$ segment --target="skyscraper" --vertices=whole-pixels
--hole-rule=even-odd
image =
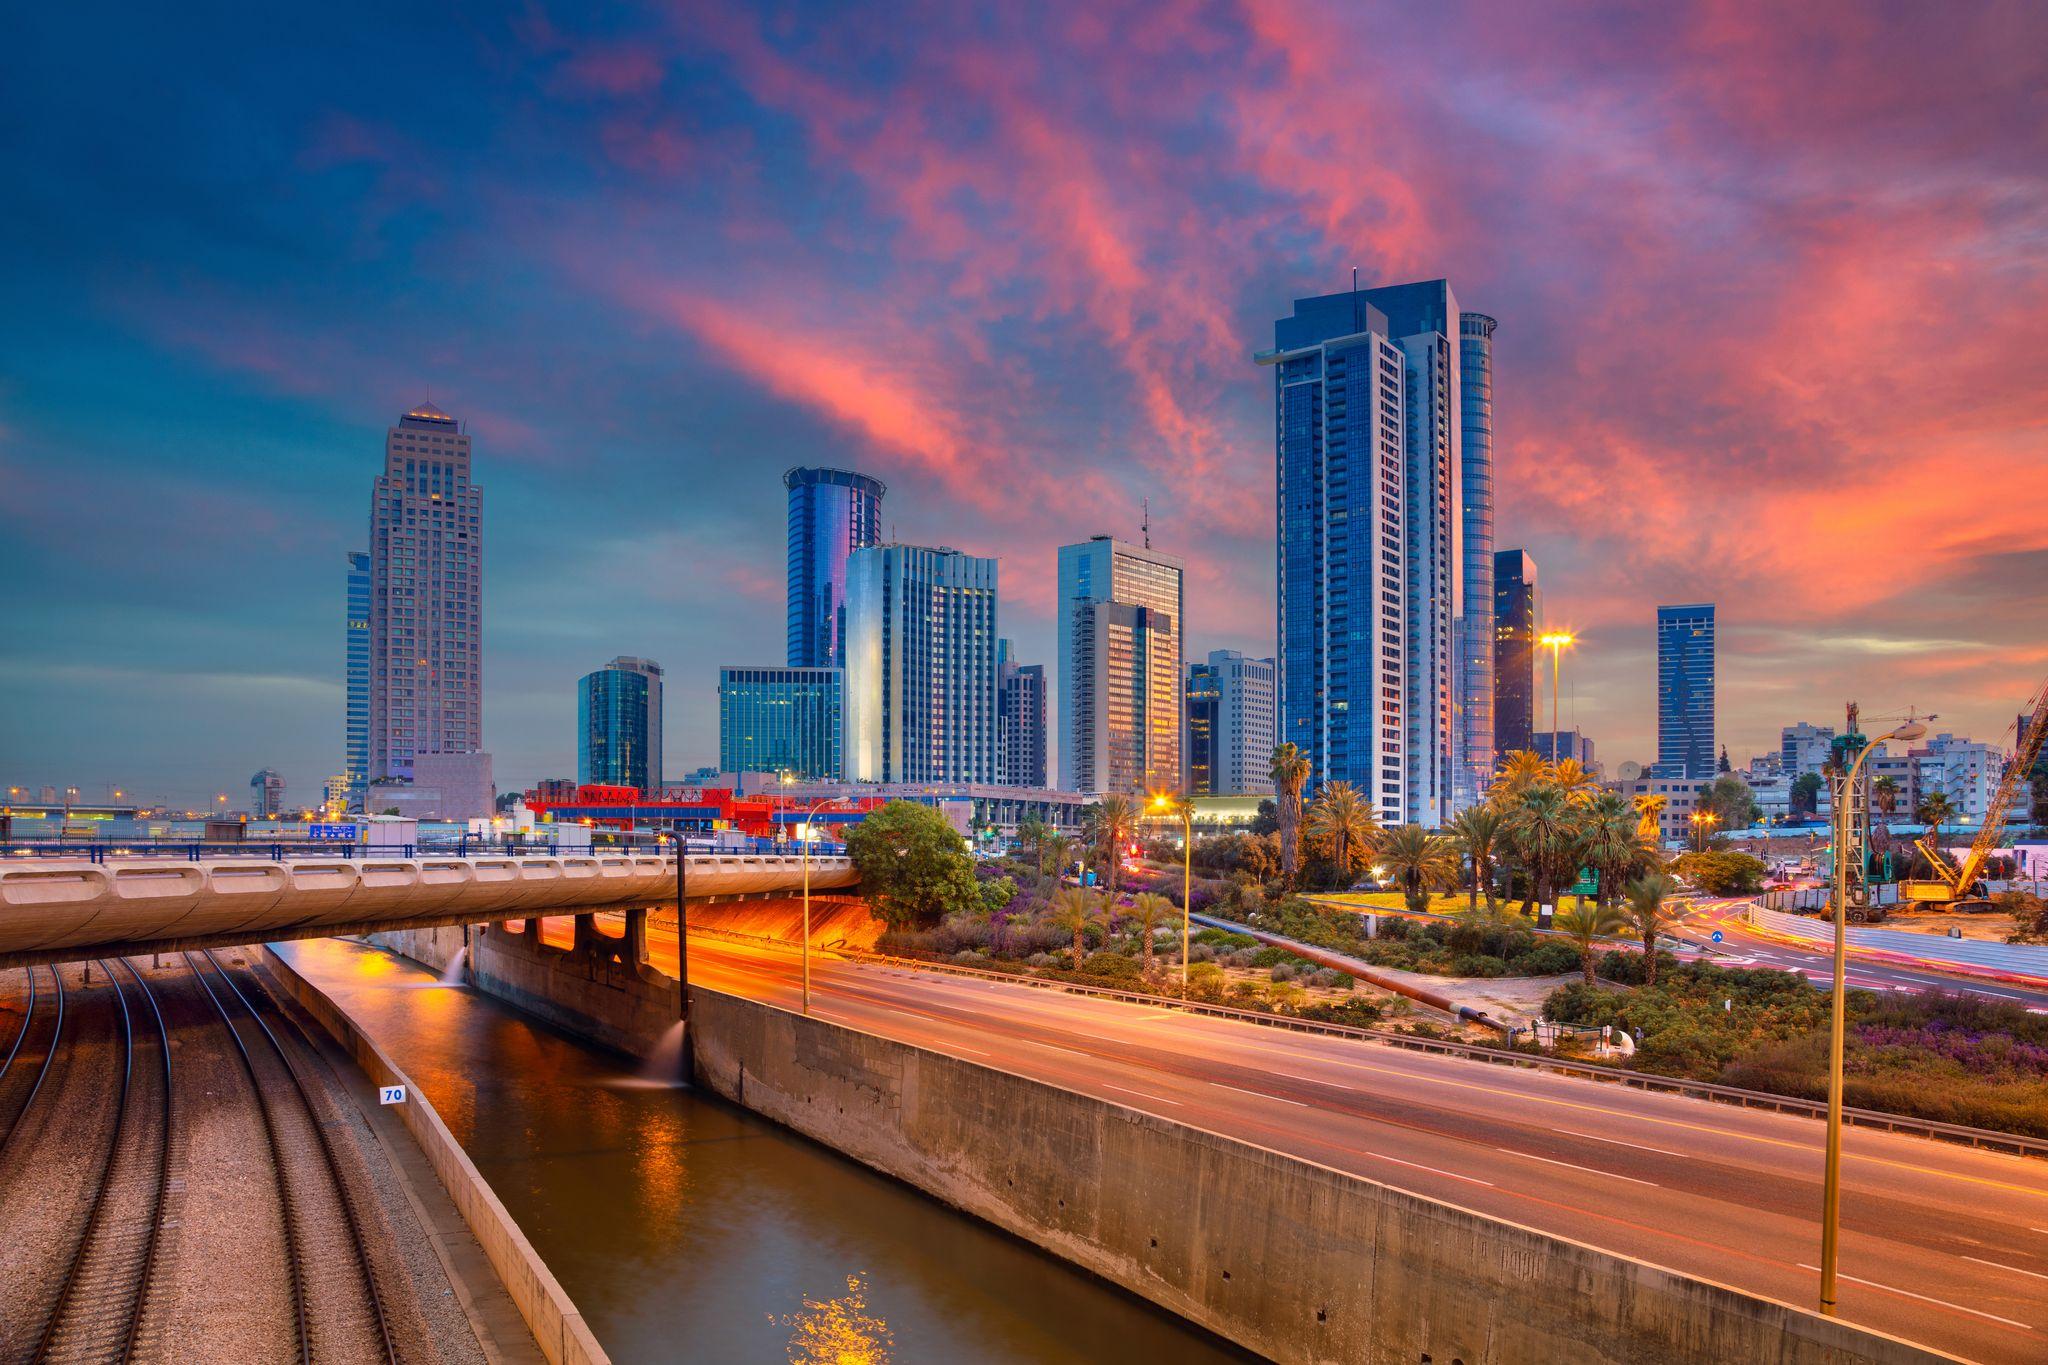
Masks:
[[[1716,667],[1716,628],[1714,604],[1659,606],[1657,613],[1658,676],[1658,760],[1653,773],[1657,777],[1711,780],[1715,775],[1716,743],[1715,681]]]
[[[1459,314],[1460,506],[1462,545],[1462,609],[1456,655],[1458,671],[1453,808],[1461,810],[1477,803],[1489,785],[1497,754],[1494,708],[1494,613],[1493,484],[1491,347],[1496,320],[1476,312]]]
[[[998,726],[997,780],[1004,785],[1039,788],[1047,786],[1047,686],[1043,665],[1020,665],[1015,661],[1012,641],[998,640],[997,660]]]
[[[1187,664],[1184,694],[1184,762],[1186,770],[1185,788],[1189,795],[1208,796],[1217,794],[1214,778],[1217,711],[1220,698],[1220,686],[1214,666],[1205,661]]]
[[[275,769],[265,768],[254,774],[250,780],[251,794],[251,813],[256,819],[276,818],[283,810],[285,794],[285,781]]]
[[[723,667],[719,678],[719,769],[728,772],[782,772],[803,780],[838,781],[842,776],[843,671],[837,668],[775,668]]]
[[[846,654],[844,767],[850,780],[892,782],[993,782],[996,777],[996,708],[997,561],[945,549],[889,544],[855,550],[847,562],[844,637]]]
[[[371,570],[368,552],[351,552],[347,555],[345,664],[346,668],[344,793],[343,808],[361,809],[369,781],[370,719],[370,654]]]
[[[579,781],[586,784],[629,786],[646,794],[662,786],[661,752],[663,740],[662,702],[663,669],[648,659],[621,656],[579,680],[578,741]]]
[[[1249,657],[1236,650],[1214,650],[1208,655],[1206,666],[1214,680],[1215,693],[1212,758],[1210,768],[1211,793],[1219,795],[1267,795],[1272,793],[1271,760],[1277,741],[1277,668],[1274,659]]]
[[[1522,550],[1501,550],[1493,555],[1494,639],[1494,743],[1499,756],[1533,749],[1536,672],[1535,650],[1540,612],[1537,566],[1532,557]]]
[[[1182,639],[1184,615],[1183,560],[1154,550],[1100,536],[1059,549],[1056,613],[1060,656],[1061,788],[1075,792],[1137,794],[1178,789],[1183,778],[1181,755],[1183,690]]]
[[[371,781],[411,781],[416,754],[471,753],[481,750],[481,489],[471,482],[471,440],[455,418],[425,403],[404,414],[387,432],[385,467],[374,483],[370,520],[369,705],[369,774]]]
[[[887,488],[881,481],[852,471],[798,467],[785,472],[784,481],[788,493],[787,662],[791,667],[843,667],[846,661],[844,638],[848,559],[853,552],[880,542],[880,505]]]

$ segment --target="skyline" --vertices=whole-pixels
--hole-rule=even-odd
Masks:
[[[6,780],[194,800],[276,767],[303,801],[343,762],[343,557],[364,540],[363,494],[387,422],[426,398],[471,422],[487,512],[485,743],[507,788],[573,770],[575,679],[622,653],[669,669],[669,768],[715,759],[717,665],[782,655],[784,468],[838,464],[887,481],[889,537],[1001,558],[1007,635],[1025,662],[1052,664],[1056,547],[1101,532],[1132,540],[1148,492],[1156,546],[1188,560],[1186,656],[1274,653],[1270,387],[1248,358],[1288,299],[1369,283],[1448,276],[1498,320],[1495,545],[1535,556],[1555,622],[1577,630],[1562,713],[1613,761],[1654,757],[1656,604],[1719,604],[1721,732],[1735,761],[1776,746],[1779,725],[1923,707],[1956,732],[1996,743],[2043,667],[2048,535],[2038,514],[2041,355],[2025,342],[2042,301],[2043,135],[2025,94],[2043,20],[1989,9],[1889,27],[1861,11],[1539,18],[1498,9],[1450,37],[1411,15],[1248,11],[1141,28],[1129,15],[1066,11],[1028,34],[937,12],[918,47],[853,18],[804,26],[710,11],[567,30],[564,16],[454,21],[396,11],[307,16],[291,58],[219,71],[205,88],[166,89],[157,62],[226,42],[227,18],[146,16],[90,42],[113,98],[65,78],[85,17],[29,15],[22,78],[0,93],[14,142],[23,211],[3,225],[10,308],[0,338],[0,560],[13,586],[0,688]],[[430,88],[374,55],[396,41],[445,53]],[[1314,33],[1371,25],[1358,66],[1331,69]],[[1921,93],[1907,115],[1874,92],[1904,74]],[[1459,78],[1422,86],[1449,50]]]

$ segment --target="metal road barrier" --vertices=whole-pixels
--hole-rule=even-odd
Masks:
[[[219,858],[245,858],[281,862],[310,857],[328,857],[346,860],[494,856],[540,858],[642,854],[672,857],[675,844],[640,841],[624,844],[593,843],[590,847],[563,847],[516,839],[459,836],[404,844],[375,844],[327,840],[250,841],[114,841],[40,840],[0,843],[0,859],[56,858],[85,860],[97,865],[119,858],[171,858],[197,862]],[[686,850],[693,855],[797,855],[795,846],[760,837],[728,836],[722,839],[690,840]]]
[[[2048,978],[2048,946],[2011,944],[1979,939],[1948,938],[1941,935],[1850,925],[1845,928],[1845,939],[1852,947],[1925,962],[1978,968],[2011,976]],[[1748,920],[1753,927],[1829,950],[1833,940],[1832,922],[1783,913],[1752,903],[1748,909]]]

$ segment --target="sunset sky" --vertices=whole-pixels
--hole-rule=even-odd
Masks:
[[[1496,316],[1497,544],[1536,556],[1553,620],[1580,631],[1564,703],[1609,763],[1654,757],[1653,614],[1658,602],[1717,601],[1721,620],[1720,735],[1739,764],[1791,721],[1931,708],[1944,728],[1995,741],[2048,666],[2048,9],[2035,5],[1113,4],[811,8],[370,4],[330,6],[34,6],[15,15],[0,95],[0,283],[1,780],[196,801],[274,765],[303,802],[342,764],[343,555],[362,546],[385,426],[425,396],[470,424],[485,498],[485,735],[503,789],[574,770],[574,680],[619,652],[668,667],[668,770],[715,762],[715,668],[783,661],[784,468],[844,464],[885,478],[895,537],[1001,556],[1003,632],[1050,664],[1055,547],[1100,531],[1134,537],[1149,494],[1155,544],[1188,557],[1190,648],[1273,649],[1272,375],[1250,362],[1298,294],[1448,275],[1464,306]]]

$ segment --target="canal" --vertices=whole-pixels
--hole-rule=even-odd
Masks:
[[[277,950],[346,1009],[423,1089],[617,1361],[1082,1362],[1218,1362],[1244,1359],[1225,1344],[1034,1249],[838,1155],[717,1099],[640,1082],[620,1057],[592,1049],[469,989],[440,986],[432,974],[380,950],[340,939],[276,944]]]

